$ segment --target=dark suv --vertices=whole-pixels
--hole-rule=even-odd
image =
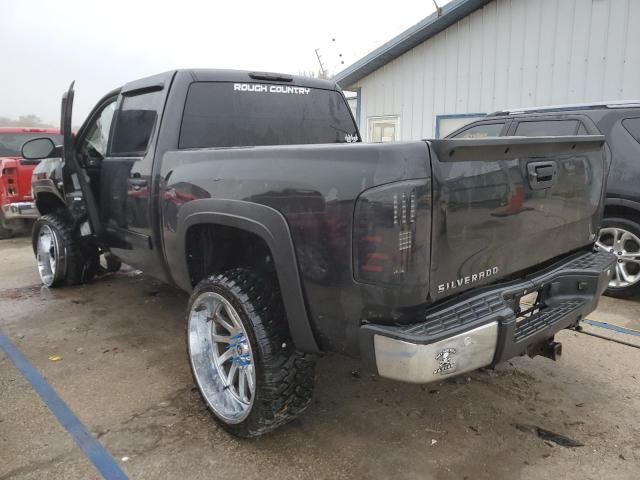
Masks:
[[[615,297],[626,298],[640,294],[640,101],[625,101],[588,104],[543,107],[500,111],[488,115],[481,120],[469,124],[451,133],[447,138],[476,138],[504,136],[546,136],[602,134],[606,136],[610,161],[605,210],[598,246],[615,253],[618,257],[616,272],[609,285],[608,294]]]

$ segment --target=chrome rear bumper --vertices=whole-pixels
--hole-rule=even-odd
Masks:
[[[9,220],[18,219],[36,219],[39,214],[34,202],[16,202],[8,204],[2,206],[2,209],[5,219]]]
[[[560,330],[576,325],[594,310],[612,275],[616,257],[606,252],[594,252],[572,256],[540,272],[506,284],[490,286],[464,297],[450,301],[428,312],[424,321],[406,325],[365,324],[361,327],[360,347],[363,356],[380,376],[413,383],[427,383],[499,363],[524,353],[535,354],[536,347],[550,340]],[[519,315],[519,301],[521,297],[534,291],[540,293],[540,309],[528,316]]]
[[[489,365],[494,358],[498,336],[498,322],[492,322],[461,334],[430,344],[422,345],[401,341],[378,335],[374,335],[374,344],[378,374],[384,377],[407,382],[418,383],[425,383],[437,380],[444,376],[452,374],[460,374]]]

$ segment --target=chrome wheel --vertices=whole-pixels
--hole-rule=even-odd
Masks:
[[[36,255],[39,274],[42,282],[45,286],[50,286],[55,282],[64,258],[60,251],[56,235],[49,225],[42,225],[39,231],[37,240]]]
[[[189,312],[188,337],[189,354],[197,384],[206,401],[215,414],[228,423],[241,423],[249,414],[253,405],[256,379],[253,354],[246,331],[235,308],[220,294],[213,292],[204,292],[195,299]]]
[[[640,281],[640,238],[629,231],[618,227],[605,227],[600,230],[600,235],[596,245],[598,249],[608,251],[614,254],[618,257],[615,270],[615,274],[609,284],[609,288],[623,288],[631,286]]]

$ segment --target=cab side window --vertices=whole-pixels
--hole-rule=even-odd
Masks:
[[[146,152],[158,115],[162,91],[156,90],[138,94],[123,96],[116,118],[113,138],[111,146],[110,156],[143,156]]]
[[[533,137],[542,136],[567,136],[576,135],[578,128],[578,120],[540,120],[538,121],[521,121],[517,127],[514,135],[517,136]]]
[[[474,126],[467,129],[455,135],[453,138],[464,139],[484,138],[491,137],[499,137],[504,127],[505,123],[503,122],[498,122],[496,123],[486,123]]]
[[[115,110],[116,100],[114,97],[102,110],[92,125],[88,128],[87,133],[82,141],[78,150],[82,163],[88,165],[92,165],[100,162],[106,155],[110,130]]]

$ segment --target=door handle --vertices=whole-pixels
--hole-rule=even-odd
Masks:
[[[544,162],[532,162],[527,165],[528,178],[531,189],[535,190],[551,188],[555,184],[557,177],[557,169],[556,162],[550,161]]]

